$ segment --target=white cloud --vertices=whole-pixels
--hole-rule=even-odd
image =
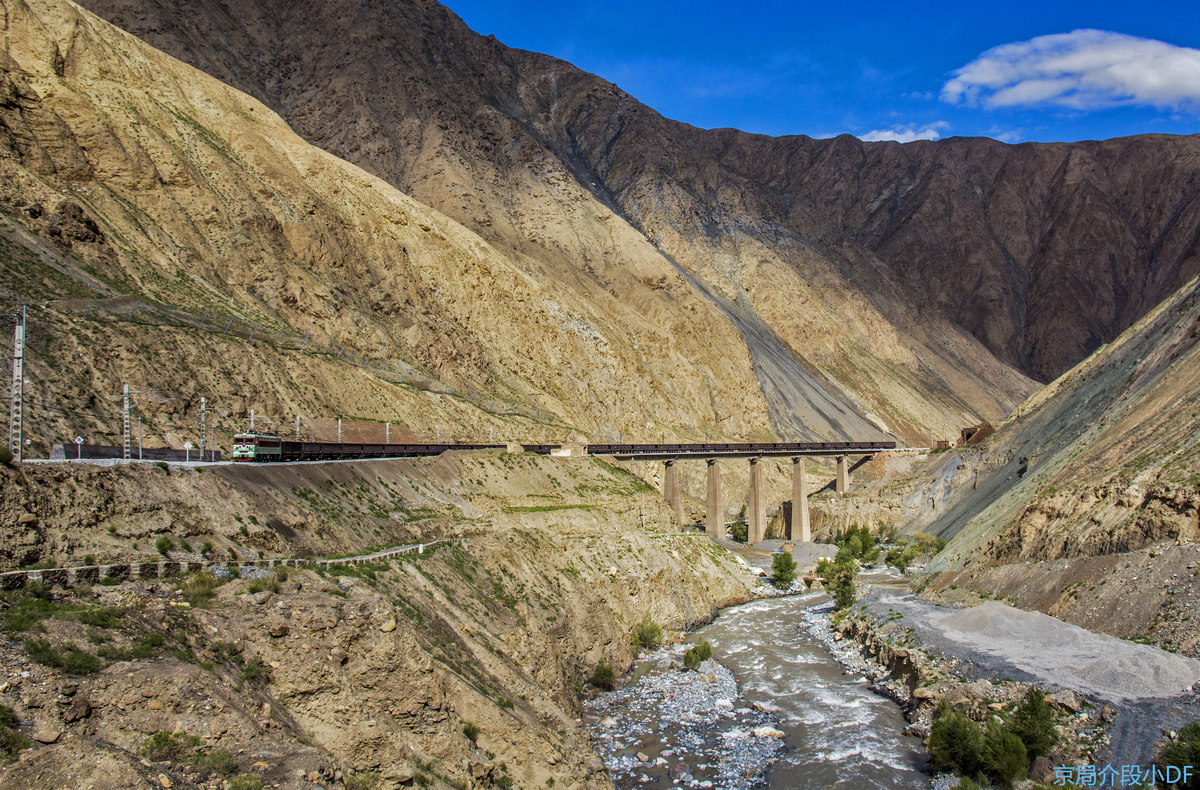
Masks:
[[[1005,143],[1014,144],[1022,141],[1024,133],[1024,129],[1009,129],[997,126],[993,126],[984,133],[986,136]]]
[[[938,140],[941,136],[941,130],[950,127],[946,121],[938,121],[920,128],[915,124],[901,125],[890,129],[872,130],[864,134],[856,135],[865,142],[894,141],[902,143],[912,142],[918,140]]]
[[[950,103],[981,104],[989,108],[1025,105],[1055,105],[1084,110],[1125,105],[1138,105],[1165,108],[1200,107],[1200,50],[1108,31],[1083,29],[1068,33],[1048,35],[994,47],[954,73],[942,89],[941,98]]]

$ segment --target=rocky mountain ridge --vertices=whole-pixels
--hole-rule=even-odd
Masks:
[[[720,254],[719,271],[711,270],[714,254],[672,246],[647,220],[624,208],[613,182],[585,154],[583,138],[573,140],[559,115],[607,96],[631,102],[612,86],[551,58],[513,51],[474,34],[435,3],[389,4],[345,10],[323,4],[294,7],[207,4],[180,14],[169,3],[126,8],[92,6],[152,42],[267,102],[307,139],[367,169],[470,228],[496,247],[535,259],[554,279],[589,281],[623,300],[617,280],[630,265],[630,244],[648,246],[680,276],[736,329],[749,353],[776,435],[811,436],[890,433],[918,443],[982,418],[997,419],[1034,386],[998,361],[965,331],[906,309],[903,297],[865,295],[818,250],[798,241],[782,253],[748,235],[743,250]],[[802,267],[788,262],[799,254]]]
[[[430,0],[403,0],[367,5],[208,2],[184,9],[172,1],[86,0],[85,5],[162,49],[256,96],[282,114],[304,138],[378,175],[499,244],[538,257],[589,260],[602,251],[580,239],[529,232],[529,215],[548,205],[577,227],[583,223],[568,207],[591,198],[609,207],[715,290],[747,301],[786,342],[808,359],[813,335],[836,345],[811,325],[798,332],[765,291],[804,292],[802,281],[823,281],[816,293],[827,300],[839,281],[860,296],[859,319],[877,310],[908,336],[920,322],[941,321],[936,331],[969,332],[1002,360],[1041,380],[1052,379],[1124,329],[1200,270],[1200,138],[1151,135],[1099,142],[1008,145],[991,140],[962,138],[909,144],[864,143],[853,138],[766,137],[729,130],[704,131],[665,119],[603,80],[548,56],[511,49],[471,32],[451,11]],[[934,354],[954,360],[951,350],[934,346]]]

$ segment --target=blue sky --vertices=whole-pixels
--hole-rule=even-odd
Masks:
[[[866,139],[932,139],[954,136],[990,136],[1010,142],[1097,139],[1151,132],[1191,135],[1200,132],[1200,2],[1126,2],[1051,0],[997,4],[866,2],[681,2],[498,0],[449,0],[446,4],[480,34],[493,34],[506,45],[553,54],[607,79],[666,116],[705,128],[731,127],[773,135],[804,134],[820,138],[847,132]]]

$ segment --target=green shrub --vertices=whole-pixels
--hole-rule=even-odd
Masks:
[[[177,736],[169,732],[157,732],[145,741],[139,751],[142,755],[155,762],[180,762],[189,757],[200,743],[199,739],[184,733]]]
[[[933,770],[953,772],[962,775],[975,775],[982,767],[983,733],[979,725],[943,701],[939,706],[932,724],[929,739],[929,765]]]
[[[1007,722],[1008,727],[1024,744],[1030,763],[1038,757],[1049,755],[1058,740],[1058,736],[1055,730],[1055,713],[1042,692],[1035,687],[1030,688]]]
[[[265,577],[259,577],[252,580],[247,587],[247,592],[252,593],[268,590],[273,593],[278,592],[279,586],[279,579],[275,576],[269,576]]]
[[[208,603],[215,593],[216,588],[220,586],[223,582],[207,571],[200,571],[184,579],[180,585],[180,590],[193,607],[201,607]]]
[[[31,746],[31,742],[17,731],[20,722],[18,717],[12,708],[6,705],[0,705],[0,761],[10,762],[16,759],[20,751]]]
[[[480,733],[480,728],[476,725],[470,722],[464,722],[463,727],[463,733],[465,737],[473,743],[475,743],[477,738]]]
[[[746,526],[745,517],[745,509],[743,506],[742,511],[742,516],[738,521],[734,521],[730,526],[730,540],[735,540],[739,543],[743,543],[750,538],[750,528]]]
[[[850,555],[856,558],[862,557],[864,550],[861,539],[858,534],[852,534],[849,538],[845,546]]]
[[[661,645],[663,640],[663,629],[653,621],[648,612],[634,628],[631,638],[631,645],[635,654],[644,649],[655,649]]]
[[[703,661],[712,658],[713,652],[711,644],[705,639],[700,639],[697,643],[687,649],[683,657],[684,668],[693,670],[698,668]]]
[[[200,551],[201,555],[207,556],[212,553],[214,548],[212,542],[207,540],[203,542]]]
[[[886,564],[897,568],[902,573],[906,573],[907,570],[918,555],[917,549],[911,546],[901,546],[896,548],[891,549],[885,558]]]
[[[187,761],[203,780],[215,776],[227,776],[234,773],[238,768],[238,763],[229,752],[224,749],[215,749],[205,752],[198,751]]]
[[[165,471],[169,471],[169,464],[164,461],[158,461],[155,465],[159,468]]]
[[[125,610],[120,607],[94,607],[77,612],[72,618],[85,625],[101,628],[116,628],[120,626],[124,618]]]
[[[819,562],[816,569],[817,574],[824,580],[825,589],[834,596],[835,607],[841,611],[853,606],[857,599],[857,593],[854,581],[857,570],[857,561],[851,558],[843,557],[843,559],[832,561],[824,559]]]
[[[6,465],[11,464],[13,457],[11,450],[7,447],[0,447],[0,464],[4,464]]]
[[[796,571],[797,565],[791,553],[786,552],[773,555],[772,566],[772,579],[775,585],[780,588],[788,588],[796,578]]]
[[[44,639],[36,639],[25,642],[25,649],[31,660],[49,667],[63,670],[67,674],[82,675],[94,673],[101,668],[101,660],[95,655],[79,648],[71,643],[66,643],[60,648],[53,647],[49,641]]]
[[[1024,778],[1029,764],[1028,754],[1021,739],[1000,722],[993,721],[987,728],[984,738],[983,760],[985,772],[989,778],[1002,787],[1011,788],[1014,782]]]
[[[158,538],[155,543],[155,547],[158,552],[164,556],[174,547],[174,543],[169,536],[163,535]]]
[[[63,607],[50,599],[49,591],[40,585],[28,585],[24,590],[16,591],[5,596],[6,601],[10,603],[9,607],[0,611],[0,627],[5,631],[29,631],[42,630],[42,621],[59,613]]]
[[[246,661],[241,676],[242,680],[250,682],[266,682],[270,680],[270,667],[264,663],[260,657],[255,656]]]
[[[227,790],[262,790],[263,787],[261,779],[256,776],[249,774],[242,774],[228,779],[227,786]]]
[[[1172,767],[1182,770],[1186,766],[1192,766],[1188,781],[1174,786],[1192,790],[1200,790],[1200,722],[1192,722],[1181,728],[1176,738],[1172,740],[1164,747],[1160,756],[1154,763],[1168,776],[1166,769]]]
[[[615,688],[617,677],[614,669],[605,658],[601,658],[595,667],[588,682],[593,686],[603,690],[610,691]]]
[[[135,643],[131,651],[132,657],[137,658],[149,658],[153,657],[157,649],[162,647],[165,643],[165,637],[157,633],[148,633],[141,636]]]
[[[962,777],[953,790],[980,790],[980,786],[974,781],[968,777]]]

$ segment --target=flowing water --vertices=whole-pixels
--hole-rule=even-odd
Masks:
[[[707,639],[714,648],[714,659],[732,675],[706,663],[698,673],[676,671],[683,648],[659,650],[640,665],[623,689],[588,706],[587,721],[618,788],[716,787],[721,788],[771,787],[780,790],[815,788],[928,788],[920,740],[902,733],[906,723],[897,705],[871,691],[861,674],[844,672],[820,637],[827,624],[826,616],[805,611],[818,600],[818,594],[809,594],[761,600],[724,610],[713,623],[698,630],[691,639]],[[762,726],[782,731],[782,742]],[[638,751],[650,759],[644,762],[634,757]]]

